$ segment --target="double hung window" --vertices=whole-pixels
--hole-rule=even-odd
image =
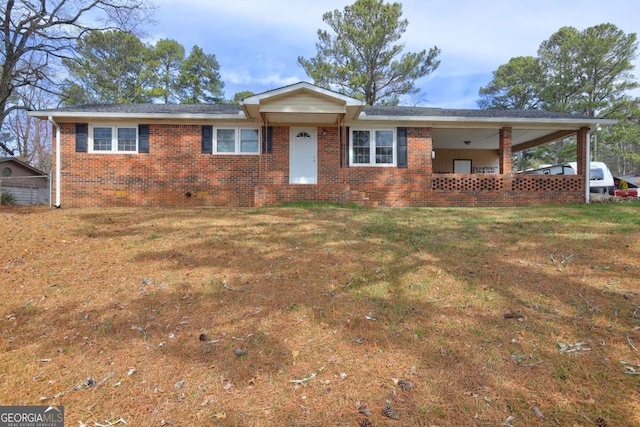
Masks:
[[[358,166],[392,166],[396,164],[396,148],[397,144],[395,131],[391,129],[351,129],[350,142],[351,140],[350,155],[351,165]]]
[[[114,126],[92,125],[89,137],[89,151],[101,153],[136,153],[138,150],[138,126],[124,126],[112,125]]]
[[[259,154],[259,129],[239,128],[216,128],[214,132],[214,152],[220,154]]]

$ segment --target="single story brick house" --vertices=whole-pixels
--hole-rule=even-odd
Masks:
[[[379,206],[512,206],[586,202],[589,197],[586,173],[591,129],[616,122],[580,116],[534,110],[467,110],[390,106],[366,106],[359,100],[303,82],[245,98],[239,105],[186,105],[164,104],[90,105],[29,112],[31,116],[50,121],[55,128],[53,185],[56,207],[121,206],[260,206],[296,201],[321,201]],[[577,135],[577,157],[580,170],[576,176],[553,176],[512,174],[512,153],[567,137]]]

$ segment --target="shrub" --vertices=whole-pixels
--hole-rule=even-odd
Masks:
[[[15,200],[14,196],[10,193],[5,191],[0,191],[0,205],[3,204],[9,205],[14,204]]]

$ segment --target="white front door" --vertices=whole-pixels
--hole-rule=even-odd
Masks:
[[[317,128],[292,128],[290,136],[290,151],[289,162],[290,168],[289,175],[291,184],[317,184]]]

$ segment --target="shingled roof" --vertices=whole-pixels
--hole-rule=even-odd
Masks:
[[[241,106],[236,104],[162,104],[140,103],[138,104],[88,104],[73,106],[69,106],[48,110],[42,110],[38,113],[98,113],[121,114],[148,114],[152,115],[159,114],[175,115],[192,114],[202,115],[203,114],[239,114],[242,110]]]
[[[199,116],[234,115],[242,116],[243,110],[241,105],[235,104],[147,104],[89,104],[74,106],[69,106],[35,112],[35,116],[86,114],[116,115],[121,116],[125,115],[140,116],[147,115],[188,116],[195,115]],[[477,118],[533,119],[571,119],[586,120],[591,118],[583,115],[553,112],[541,110],[455,109],[427,107],[381,106],[366,106],[363,110],[360,117],[416,117],[451,118],[455,117],[472,119]]]
[[[531,109],[525,110],[489,109],[484,110],[478,109],[454,109],[427,107],[380,106],[369,106],[364,108],[364,112],[366,116],[416,117],[450,117],[473,118],[498,118],[521,119],[589,119],[588,116]]]

